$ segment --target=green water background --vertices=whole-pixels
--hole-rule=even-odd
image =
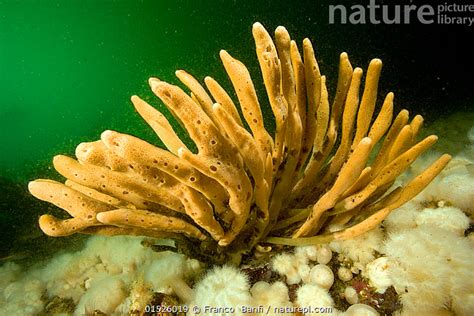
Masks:
[[[251,29],[253,22],[260,21],[271,31],[283,24],[300,45],[304,37],[309,37],[315,46],[321,70],[328,78],[330,93],[334,91],[339,53],[347,51],[354,66],[366,67],[371,58],[378,57],[384,61],[380,91],[381,97],[389,91],[396,92],[396,109],[408,108],[410,112],[423,114],[428,121],[457,110],[469,110],[473,101],[471,52],[467,48],[467,41],[472,41],[472,29],[465,27],[411,24],[407,25],[345,25],[328,23],[328,5],[346,1],[80,1],[28,1],[0,1],[0,178],[3,197],[0,209],[0,228],[8,233],[29,225],[33,228],[39,214],[51,210],[51,206],[34,201],[28,195],[25,184],[31,179],[49,177],[60,179],[51,167],[51,158],[58,153],[73,155],[75,146],[80,142],[97,140],[103,130],[110,129],[132,134],[159,145],[159,141],[134,110],[129,100],[131,95],[137,94],[165,112],[161,103],[148,89],[147,80],[152,75],[176,84],[175,69],[185,69],[201,80],[207,75],[213,76],[230,90],[230,85],[218,57],[219,50],[223,48],[248,65],[258,91],[263,91],[262,80],[257,65]],[[267,101],[262,97],[267,127],[273,128]],[[366,5],[369,1],[358,1]]]
[[[328,4],[337,2],[303,1],[241,1],[4,1],[0,2],[0,133],[0,174],[10,179],[23,180],[30,177],[56,153],[70,153],[78,142],[98,139],[100,132],[108,128],[136,134],[156,143],[156,139],[134,111],[128,99],[133,93],[143,96],[159,107],[161,103],[148,92],[147,78],[153,75],[175,83],[175,69],[185,69],[201,80],[207,75],[213,75],[229,87],[218,57],[219,50],[223,48],[250,66],[257,85],[262,86],[257,68],[251,29],[252,22],[261,21],[270,31],[279,25],[285,25],[299,44],[306,35],[313,40],[322,70],[331,82],[336,80],[338,55],[347,50],[354,65],[365,67],[371,58],[378,57],[385,61],[381,84],[382,92],[397,90],[396,103],[434,119],[438,112],[444,113],[467,103],[462,97],[472,99],[472,87],[461,80],[466,72],[467,52],[462,51],[463,42],[473,38],[462,38],[462,28],[439,27],[432,25],[329,25],[328,20]]]

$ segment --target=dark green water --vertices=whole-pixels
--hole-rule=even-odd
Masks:
[[[331,81],[335,81],[338,53],[348,51],[354,64],[366,67],[369,58],[380,57],[385,61],[381,91],[395,90],[400,105],[434,118],[437,111],[452,111],[453,107],[464,106],[472,97],[471,82],[461,80],[473,68],[462,60],[468,54],[462,49],[468,37],[467,27],[456,27],[425,25],[328,25],[328,4],[320,1],[305,1],[290,5],[285,1],[72,1],[0,1],[0,125],[2,137],[0,143],[0,175],[15,180],[24,180],[35,175],[35,170],[56,152],[71,152],[79,141],[95,140],[103,129],[116,129],[153,140],[153,136],[134,112],[129,101],[130,94],[140,94],[160,107],[148,90],[146,79],[153,75],[176,83],[173,70],[186,69],[201,79],[206,75],[214,75],[228,85],[218,58],[219,49],[224,48],[251,66],[259,85],[252,37],[250,31],[253,21],[261,21],[269,30],[284,24],[299,42],[306,36],[314,40],[322,70]]]
[[[378,57],[384,61],[380,94],[395,91],[397,107],[423,114],[429,120],[457,110],[468,110],[473,101],[471,52],[466,47],[466,41],[472,41],[472,29],[466,26],[408,25],[345,25],[328,23],[328,4],[345,2],[341,1],[193,1],[29,1],[0,1],[0,173],[4,197],[1,212],[2,227],[18,227],[23,222],[34,222],[41,211],[28,197],[25,187],[27,181],[34,178],[51,176],[55,172],[48,169],[52,155],[59,153],[72,154],[78,142],[97,140],[104,129],[114,129],[141,137],[159,145],[157,139],[134,111],[129,99],[132,94],[138,94],[158,107],[163,107],[148,90],[147,79],[153,75],[176,84],[175,69],[185,69],[201,80],[209,74],[230,87],[217,55],[222,47],[248,65],[255,79],[257,88],[262,90],[251,32],[252,23],[260,20],[270,31],[283,24],[300,44],[304,36],[313,40],[322,72],[328,76],[329,88],[333,89],[337,74],[338,55],[347,50],[353,64],[365,68],[371,58]]]

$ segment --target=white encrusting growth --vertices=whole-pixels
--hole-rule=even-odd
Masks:
[[[378,227],[361,236],[359,236],[353,239],[342,241],[334,241],[329,244],[331,249],[350,260],[354,263],[353,266],[356,270],[364,271],[367,264],[375,259],[376,253],[381,251],[382,247],[382,242],[384,237],[381,229]]]
[[[45,306],[44,294],[47,300],[56,296],[65,299],[72,299],[75,305],[75,315],[83,315],[87,311],[93,311],[97,309],[110,315],[115,313],[120,315],[128,313],[131,307],[144,309],[149,299],[150,291],[160,291],[176,295],[175,288],[177,284],[182,284],[194,279],[200,274],[201,266],[196,260],[187,259],[183,256],[167,252],[157,253],[148,248],[143,247],[140,242],[142,237],[91,237],[87,242],[84,249],[78,252],[60,254],[55,257],[44,266],[35,266],[26,271],[22,271],[17,265],[9,264],[0,267],[0,315],[36,315],[42,311]],[[146,296],[142,302],[142,306],[131,303],[140,301],[140,296]],[[165,269],[172,274],[164,273]]]

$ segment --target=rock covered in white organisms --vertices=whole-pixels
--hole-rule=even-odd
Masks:
[[[465,215],[463,211],[457,208],[453,207],[448,207],[443,207],[437,208],[435,209],[427,208],[420,212],[415,221],[418,226],[423,225],[437,226],[440,228],[448,230],[454,232],[460,236],[464,236],[464,232],[469,226],[470,222],[469,218]]]
[[[349,259],[353,264],[354,271],[361,270],[359,271],[364,271],[367,264],[375,258],[376,251],[380,253],[383,247],[383,243],[384,235],[380,227],[377,227],[366,233],[352,239],[340,241],[332,241],[329,245],[332,250],[338,253],[342,258]]]
[[[474,276],[472,265],[474,261],[474,244],[468,239],[450,231],[427,225],[422,225],[413,229],[390,234],[385,243],[384,253],[390,260],[390,277],[403,305],[403,310],[406,315],[418,315],[422,312],[427,315],[432,315],[449,304],[455,315],[473,315],[474,307],[474,297],[472,287]]]
[[[106,314],[112,314],[120,304],[128,295],[125,283],[119,275],[114,277],[104,278],[96,282],[81,298],[76,307],[74,315],[85,315],[89,309],[94,308],[101,311]]]

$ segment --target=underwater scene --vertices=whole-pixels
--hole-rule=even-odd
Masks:
[[[474,66],[472,56],[474,5],[458,2],[441,3],[373,0],[343,1],[208,1],[112,1],[0,0],[0,194],[0,315],[388,315],[474,315]]]

